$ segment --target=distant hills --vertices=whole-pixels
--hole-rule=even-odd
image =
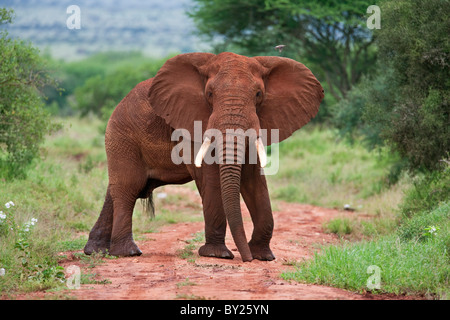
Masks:
[[[30,40],[43,51],[48,51],[52,56],[66,60],[74,60],[101,51],[128,51],[133,50],[142,51],[145,55],[158,57],[177,52],[208,51],[209,46],[201,41],[195,34],[195,26],[185,12],[192,4],[191,0],[128,0],[124,1],[108,0],[1,0],[0,7],[12,8],[15,12],[15,18],[12,24],[7,26],[10,36]],[[72,5],[77,5],[80,10],[80,29],[68,29],[66,22],[72,17],[72,12],[67,13],[67,8]]]

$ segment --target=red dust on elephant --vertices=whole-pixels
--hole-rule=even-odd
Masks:
[[[136,200],[140,198],[150,198],[154,189],[167,184],[183,184],[194,180],[201,196],[205,223],[205,244],[198,249],[201,256],[233,259],[235,255],[224,245],[227,223],[243,261],[276,259],[270,248],[274,224],[266,180],[260,169],[266,162],[263,140],[268,145],[282,141],[311,120],[317,113],[324,95],[322,87],[309,69],[299,62],[287,58],[266,56],[248,57],[226,52],[217,55],[209,53],[191,53],[178,55],[166,62],[154,78],[141,82],[118,104],[108,123],[105,137],[109,182],[102,211],[88,238],[84,253],[103,252],[118,256],[132,256],[142,254],[132,237],[132,215]],[[182,155],[190,161],[175,164],[171,157],[173,148],[178,144],[171,139],[173,131],[182,129],[188,131],[193,151],[200,150],[196,153]],[[244,231],[240,202],[241,194],[250,213],[254,228],[249,242]],[[205,157],[212,144],[220,139],[228,143],[216,145],[215,154],[222,161],[206,162]],[[227,132],[232,131],[237,141],[229,147]],[[258,156],[256,161],[246,161],[251,150],[256,150]],[[202,134],[194,134],[194,124],[202,123]],[[239,132],[255,132],[240,139]],[[272,131],[277,129],[278,137],[271,136]],[[262,139],[261,134],[263,130],[268,134]]]

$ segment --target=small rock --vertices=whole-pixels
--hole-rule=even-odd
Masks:
[[[352,205],[348,204],[345,204],[344,206],[344,210],[349,211],[355,211],[355,209],[350,206]]]

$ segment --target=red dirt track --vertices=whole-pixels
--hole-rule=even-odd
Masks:
[[[342,216],[343,212],[306,205],[280,202],[274,214],[275,226],[271,247],[277,259],[270,262],[255,260],[249,263],[243,263],[229,233],[227,235],[227,246],[236,255],[233,260],[199,257],[195,248],[193,257],[195,261],[181,258],[179,252],[187,246],[189,240],[193,239],[195,233],[203,231],[204,222],[197,222],[173,224],[162,227],[159,232],[146,234],[145,239],[137,242],[143,254],[138,257],[131,257],[112,259],[103,259],[104,263],[99,264],[93,268],[89,268],[78,259],[73,259],[73,253],[64,253],[69,257],[60,263],[65,268],[71,265],[78,265],[83,273],[96,274],[95,280],[106,280],[107,284],[84,284],[78,289],[68,290],[65,294],[78,300],[109,300],[113,299],[154,300],[194,299],[229,300],[320,300],[404,299],[409,297],[362,295],[335,288],[317,285],[301,284],[294,281],[286,281],[280,278],[281,272],[294,269],[287,262],[311,258],[314,252],[319,249],[319,245],[337,242],[339,238],[332,234],[325,234],[322,229],[323,222],[334,217]],[[252,225],[248,211],[242,202],[245,227],[247,236],[251,235]]]

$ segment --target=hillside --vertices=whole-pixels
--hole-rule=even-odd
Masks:
[[[14,9],[15,17],[13,24],[8,26],[8,31],[11,36],[29,40],[44,51],[48,51],[52,56],[68,60],[78,59],[95,52],[110,50],[138,50],[149,56],[160,57],[173,52],[185,52],[207,50],[207,45],[203,44],[199,38],[194,35],[195,27],[184,11],[192,5],[190,0],[167,0],[163,1],[153,0],[145,1],[133,0],[121,1],[99,0],[95,1],[83,0],[72,1],[64,0],[3,0],[1,6]],[[66,11],[69,6],[74,4],[78,5],[81,12],[81,29],[67,29],[66,20],[71,16]]]

